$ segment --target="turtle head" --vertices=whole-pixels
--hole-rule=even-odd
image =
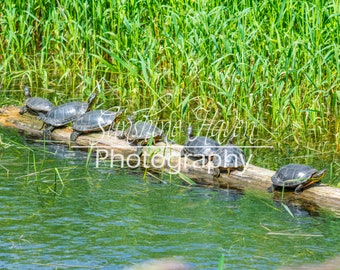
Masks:
[[[31,97],[29,87],[26,85],[24,88],[24,93],[26,97],[26,98],[30,98]]]
[[[129,116],[128,114],[127,119],[131,125],[134,124],[134,120],[130,114]]]
[[[190,124],[188,127],[187,135],[188,133],[188,138],[193,138],[192,127]]]
[[[326,174],[326,169],[325,169],[318,171],[313,174],[312,177],[313,179],[318,180],[320,180],[323,176],[324,178],[325,172]]]
[[[121,109],[116,112],[117,116],[121,116],[125,111],[125,109]]]
[[[46,119],[46,115],[43,113],[39,112],[37,119],[40,120],[44,121]]]
[[[96,94],[94,93],[90,95],[87,102],[88,102],[89,106],[91,106],[96,97]]]
[[[115,114],[115,121],[114,119],[115,124],[118,122],[122,115],[125,111],[124,109],[122,109],[118,110]]]
[[[232,144],[233,140],[236,136],[235,131],[231,136],[228,141],[228,144]]]

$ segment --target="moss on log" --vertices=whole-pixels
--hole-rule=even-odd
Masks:
[[[143,151],[142,160],[148,160],[146,166],[154,170],[163,170],[169,173],[176,173],[178,169],[182,173],[193,180],[197,183],[210,186],[217,186],[221,188],[230,188],[242,190],[256,190],[261,191],[268,196],[274,196],[274,199],[281,199],[281,192],[275,192],[272,194],[267,194],[267,189],[271,184],[271,177],[275,171],[248,164],[243,171],[232,171],[229,176],[223,173],[217,178],[213,176],[211,167],[207,166],[197,166],[194,161],[180,157],[180,152],[183,146],[176,144],[167,144],[161,142],[156,144],[156,147],[144,147]],[[292,192],[285,192],[285,200],[291,203],[306,204],[312,207],[322,208],[332,210],[338,215],[340,214],[340,189],[323,184],[319,184],[306,189],[302,193],[297,195]],[[75,144],[76,147],[86,147],[92,145],[103,158],[111,158],[112,155],[121,155],[127,157],[135,152],[136,148],[132,146],[125,140],[117,138],[116,133],[111,131],[104,133],[92,133],[79,136]],[[42,138],[42,122],[35,117],[26,113],[23,115],[19,115],[19,108],[14,106],[10,106],[0,108],[0,126],[14,128],[22,131],[28,136],[33,136]],[[72,127],[65,127],[52,132],[52,140],[57,142],[70,144],[70,135],[72,131]]]

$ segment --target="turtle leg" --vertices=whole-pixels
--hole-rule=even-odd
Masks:
[[[297,186],[294,191],[295,194],[300,194],[303,190],[304,186],[301,184]]]
[[[39,130],[43,129],[46,125],[44,122]]]
[[[301,184],[296,187],[294,191],[295,194],[300,194],[305,188],[310,186],[316,182],[317,181],[310,181],[310,182],[304,185],[305,184]]]
[[[123,131],[121,134],[117,136],[117,138],[122,140],[126,138],[126,137]]]
[[[76,141],[76,140],[81,133],[82,132],[74,131],[73,131],[70,136],[70,140],[72,141]]]
[[[136,155],[140,156],[142,154],[143,146],[143,141],[139,141],[137,144],[137,146]]]
[[[43,138],[46,140],[51,140],[52,131],[56,128],[54,126],[50,125],[51,126],[46,127],[43,132]]]
[[[202,159],[202,165],[206,165],[209,161],[210,159],[211,161],[210,157],[208,158],[204,156]]]
[[[45,118],[45,114],[41,113],[38,113],[38,115],[37,119],[39,120],[43,120]]]
[[[273,185],[269,186],[271,187],[268,187],[267,191],[270,193],[274,192],[275,189]]]
[[[185,152],[183,148],[180,153],[180,156],[183,157],[185,156]]]
[[[306,184],[305,182],[305,185],[301,184],[302,185],[303,185],[301,189],[304,189],[314,184],[319,182],[319,180],[315,180],[314,182],[313,180],[309,182]]]
[[[197,160],[197,164],[202,166],[207,164],[209,160],[209,158],[208,160],[205,156],[201,156],[203,157],[199,160]]]
[[[213,170],[213,176],[215,177],[219,177],[220,175],[220,169],[217,167],[216,166]]]
[[[109,134],[110,131],[113,131],[114,133],[114,127],[116,123],[115,122],[114,120],[107,130],[108,134]],[[123,136],[121,135],[125,133],[123,132],[118,136],[116,137],[119,138],[119,136]]]
[[[22,107],[19,112],[20,115],[23,115],[27,108],[26,104],[25,106]]]
[[[127,140],[129,144],[129,145],[133,145],[136,146],[137,145],[135,141],[133,140]]]

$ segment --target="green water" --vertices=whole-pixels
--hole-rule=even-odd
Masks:
[[[112,269],[125,269],[132,265],[151,259],[174,257],[185,261],[194,269],[217,269],[220,258],[224,255],[226,269],[275,269],[282,266],[321,262],[340,254],[340,220],[323,212],[315,216],[299,208],[293,208],[294,218],[272,200],[270,194],[254,193],[248,192],[244,194],[231,190],[221,190],[186,186],[177,179],[165,177],[160,181],[153,177],[144,175],[141,169],[129,170],[104,166],[96,168],[94,158],[88,160],[85,152],[71,150],[64,146],[55,144],[46,146],[23,138],[11,130],[0,130],[2,140],[0,178],[0,268],[11,269],[83,269],[87,268]]]

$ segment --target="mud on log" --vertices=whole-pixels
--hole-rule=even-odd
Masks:
[[[274,173],[274,171],[248,164],[243,171],[232,171],[229,176],[226,174],[221,174],[218,178],[214,177],[210,166],[196,167],[193,161],[180,157],[180,153],[182,146],[177,144],[167,145],[163,143],[157,143],[155,147],[150,148],[146,147],[143,150],[143,154],[144,160],[152,159],[154,167],[149,162],[150,169],[158,170],[162,170],[173,173],[178,169],[183,174],[200,184],[211,186],[217,186],[223,188],[230,188],[242,190],[255,190],[262,191],[267,195],[267,189],[271,184],[271,177]],[[291,192],[285,192],[285,200],[294,204],[304,204],[331,210],[340,216],[340,189],[323,184],[310,187],[297,195]],[[81,135],[74,144],[79,147],[94,146],[105,154],[120,154],[125,157],[136,152],[136,148],[131,146],[126,140],[118,139],[115,133],[110,131],[110,134],[96,133]],[[20,108],[13,106],[9,106],[0,108],[0,126],[14,128],[22,131],[29,136],[35,136],[42,137],[42,122],[38,120],[33,116],[26,113],[23,115],[18,114]],[[71,127],[66,127],[61,129],[56,129],[52,134],[52,140],[61,143],[70,143],[70,135],[72,131]],[[275,192],[274,195],[268,194],[277,199],[281,199],[281,192]]]

